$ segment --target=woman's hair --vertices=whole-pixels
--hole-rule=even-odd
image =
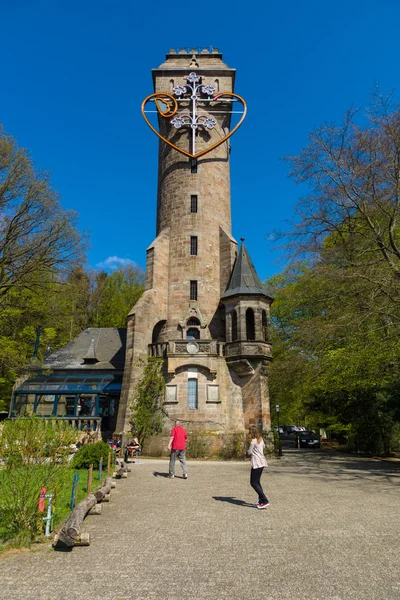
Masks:
[[[250,429],[250,435],[253,440],[255,438],[257,441],[257,443],[260,443],[263,438],[263,436],[262,431],[258,428],[254,426],[251,426]]]

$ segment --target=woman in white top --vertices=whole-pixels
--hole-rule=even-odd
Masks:
[[[251,470],[250,483],[251,485],[258,495],[260,501],[255,505],[259,509],[263,509],[269,506],[269,502],[263,491],[260,482],[261,476],[264,468],[267,464],[264,454],[264,447],[265,445],[263,440],[262,433],[258,430],[250,430],[250,434],[252,438],[248,450],[247,454],[251,456]]]

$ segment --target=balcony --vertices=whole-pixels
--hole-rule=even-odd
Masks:
[[[162,358],[166,358],[168,349],[168,342],[161,342],[159,343],[149,344],[148,347],[148,355],[152,357]]]
[[[181,339],[168,342],[164,342],[151,344],[148,345],[148,355],[154,357],[165,358],[173,356],[201,355],[214,356],[223,356],[223,349],[224,343],[210,339],[199,339],[183,340]]]
[[[217,356],[219,353],[219,344],[217,340],[209,339],[195,339],[187,340],[183,340],[173,341],[169,343],[168,356],[181,355],[212,355]]]
[[[250,358],[272,358],[271,345],[264,341],[251,341],[246,340],[242,341],[238,341],[227,343],[225,345],[225,358],[231,358],[243,357]]]

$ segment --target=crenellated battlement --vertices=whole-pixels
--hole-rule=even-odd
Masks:
[[[169,54],[186,54],[191,55],[196,54],[194,55],[203,54],[220,54],[218,49],[211,46],[207,47],[178,47],[170,49]]]
[[[201,69],[213,71],[220,71],[225,70],[230,78],[234,78],[235,69],[230,69],[222,59],[222,54],[217,47],[183,47],[181,48],[171,48],[164,61],[157,69],[153,69],[153,80],[160,75],[159,71],[167,69],[170,71],[174,69],[179,70],[192,70]]]

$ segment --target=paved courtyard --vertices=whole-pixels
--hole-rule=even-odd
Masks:
[[[263,476],[262,483],[271,503],[270,507],[261,511],[252,507],[257,498],[249,485],[249,462],[189,462],[189,480],[182,479],[178,463],[176,479],[166,479],[168,463],[164,460],[141,460],[139,464],[133,464],[128,479],[119,481],[109,504],[104,504],[102,516],[89,516],[85,522],[85,530],[91,532],[92,544],[88,547],[76,547],[70,552],[56,552],[47,544],[34,551],[10,554],[0,558],[0,598],[10,600],[182,600],[186,599],[275,600],[400,600],[400,464],[335,455],[322,451],[290,450],[280,459],[272,461]]]

